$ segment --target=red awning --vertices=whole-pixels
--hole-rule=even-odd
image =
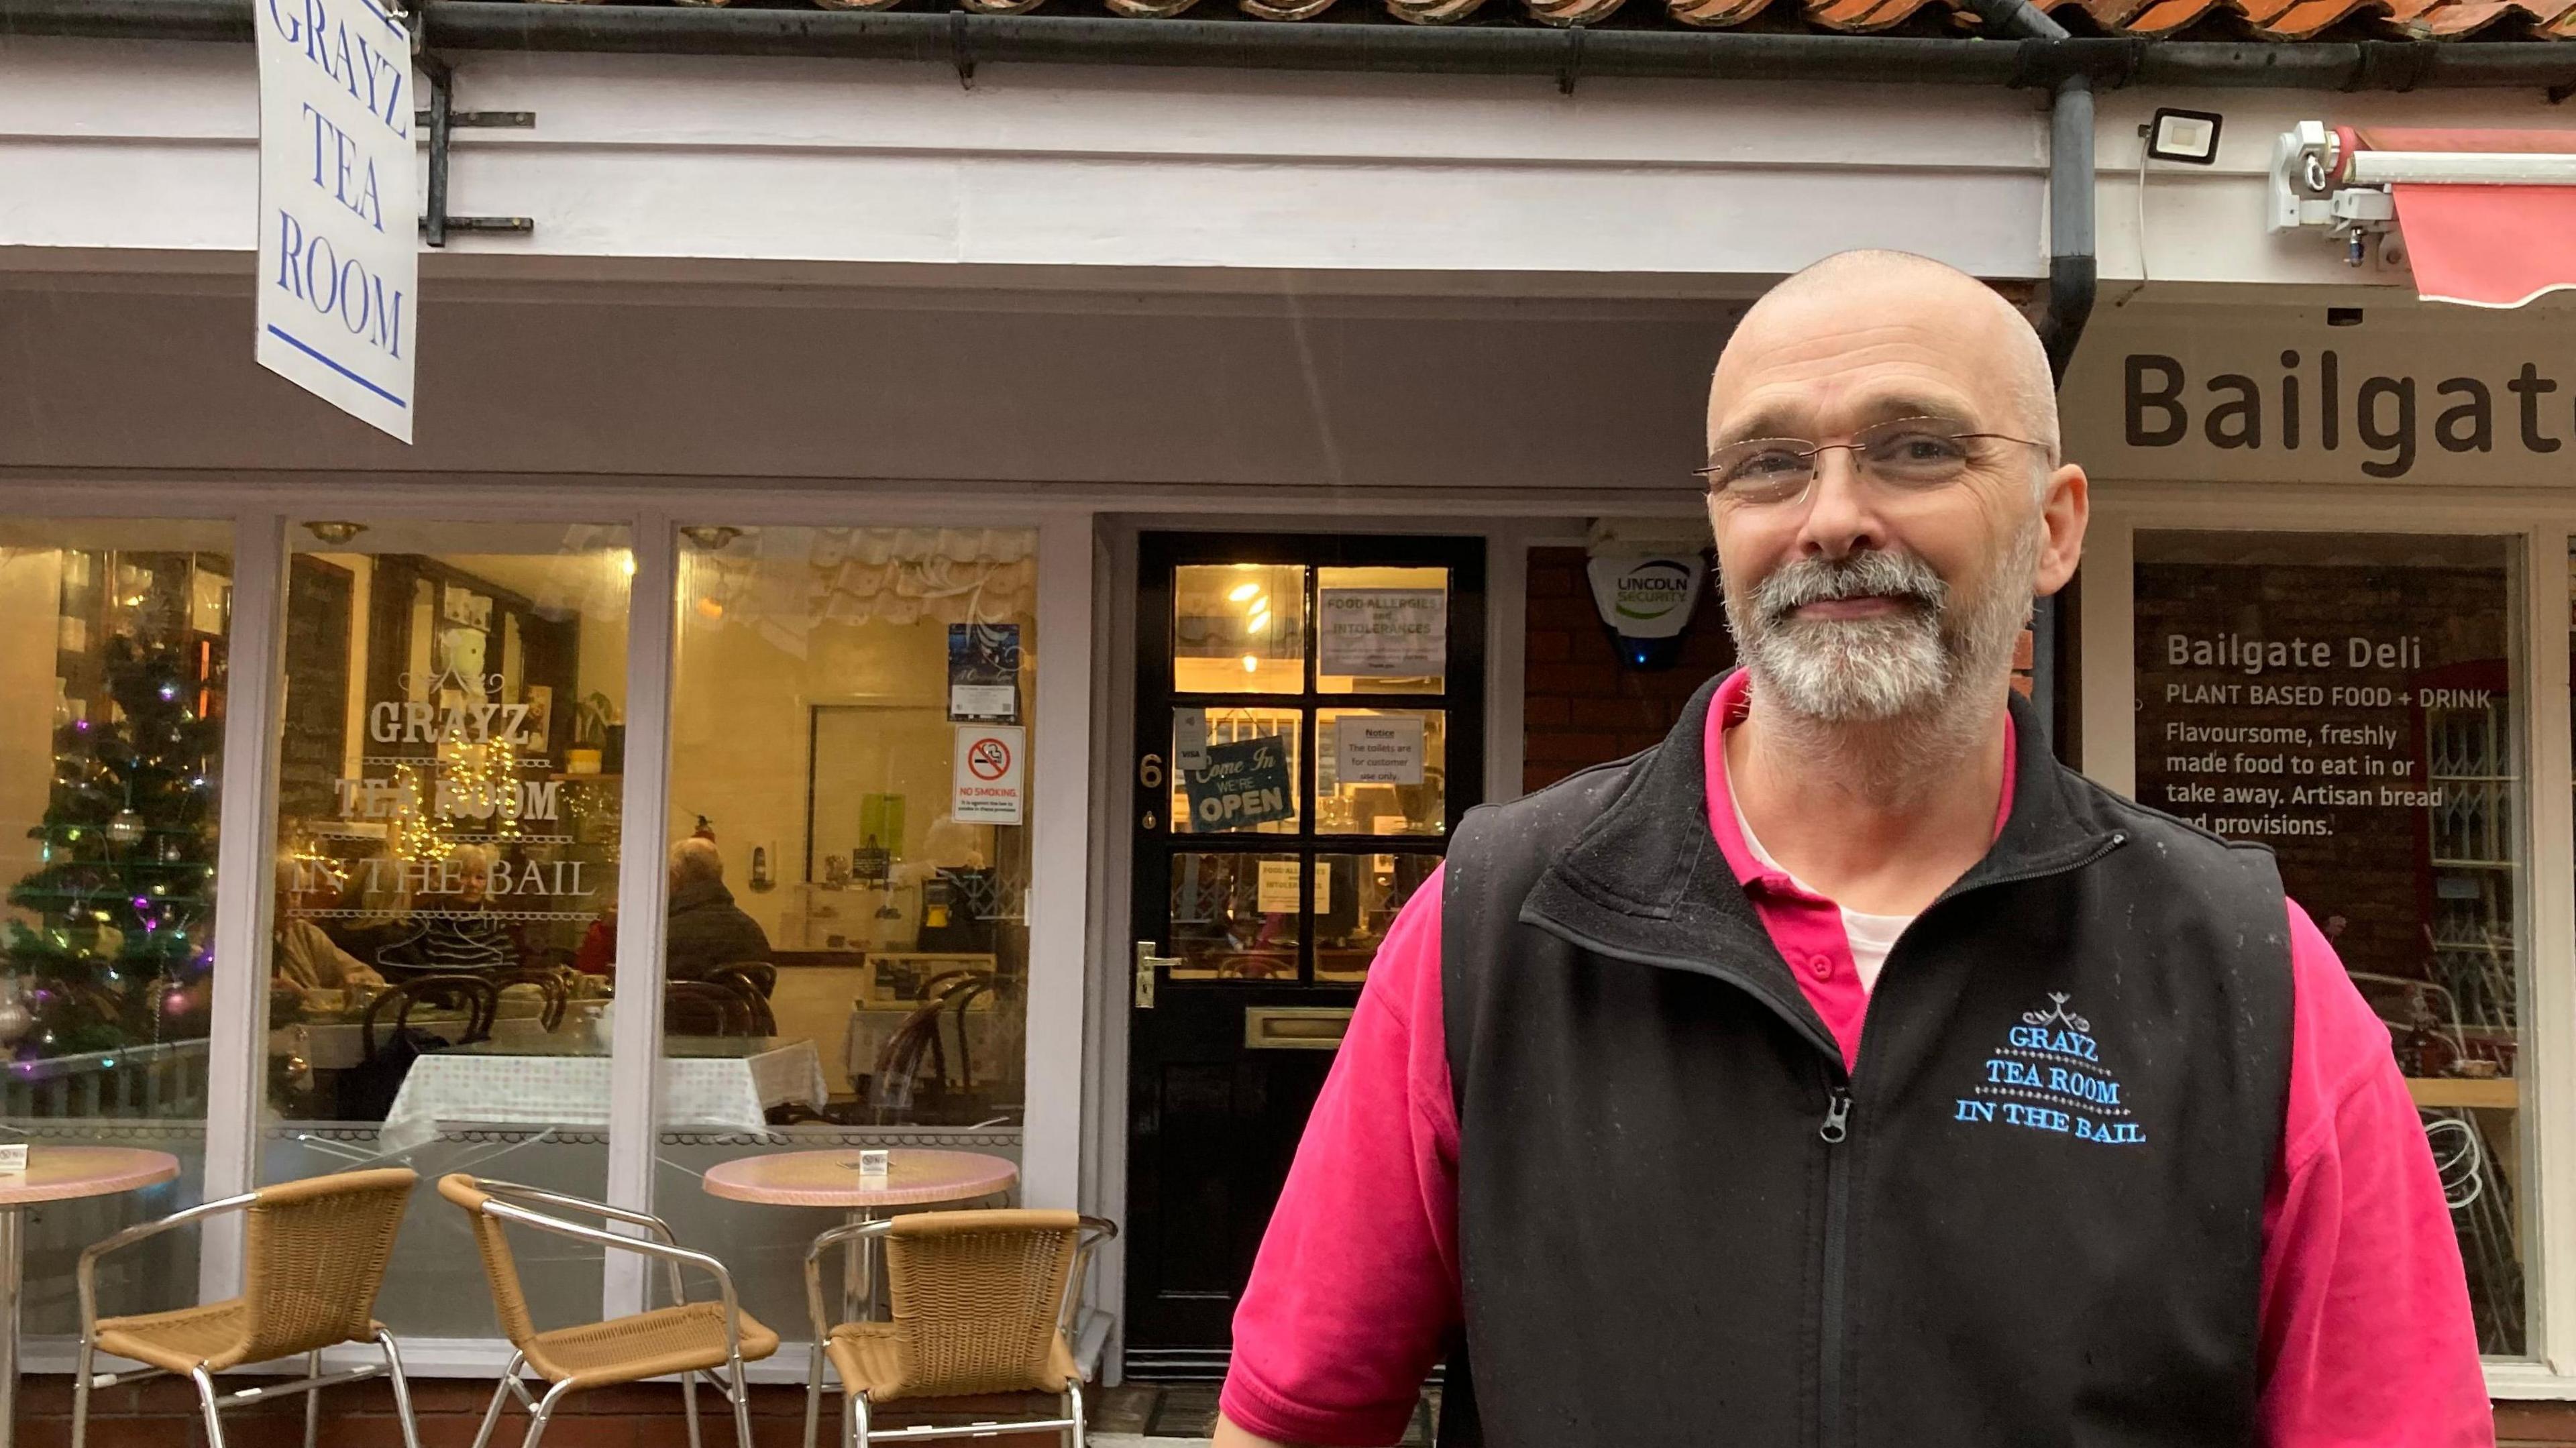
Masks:
[[[2401,182],[2390,185],[2397,217],[2420,296],[2426,299],[2497,308],[2519,307],[2550,291],[2576,287],[2576,185],[2444,184]],[[2342,157],[2362,150],[2490,154],[2576,154],[2576,131],[2366,127],[2338,129]]]

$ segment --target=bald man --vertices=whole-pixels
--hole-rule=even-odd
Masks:
[[[1433,1362],[1447,1358],[1440,1442],[1535,1448],[1881,1448],[2479,1446],[2493,1441],[2457,1246],[2423,1134],[2381,1028],[2260,848],[2229,844],[2101,789],[2055,762],[2008,674],[2031,604],[2073,575],[2088,518],[2085,473],[2062,459],[2046,359],[2022,316],[1974,279],[1918,257],[1855,252],[1791,278],[1748,310],[1716,367],[1707,414],[1709,507],[1741,669],[1705,686],[1662,746],[1465,819],[1437,884],[1415,893],[1382,947],[1241,1299],[1217,1445],[1393,1443]]]
[[[669,912],[666,945],[667,977],[673,980],[702,979],[728,966],[768,962],[772,947],[760,925],[739,907],[723,880],[722,860],[715,841],[693,835],[675,842],[669,853]]]

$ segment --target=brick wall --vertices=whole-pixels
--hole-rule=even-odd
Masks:
[[[1704,598],[1685,633],[1681,660],[1669,670],[1641,671],[1621,665],[1595,607],[1584,571],[1587,556],[1581,548],[1538,548],[1528,554],[1523,789],[1536,790],[1591,765],[1618,759],[1661,741],[1690,697],[1709,677],[1733,665],[1734,651],[1716,598]]]

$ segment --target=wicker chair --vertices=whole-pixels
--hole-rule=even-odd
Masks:
[[[1065,1211],[980,1210],[919,1213],[837,1227],[818,1236],[807,1252],[803,1271],[815,1346],[809,1365],[805,1448],[816,1443],[825,1356],[842,1384],[842,1448],[867,1448],[872,1441],[991,1436],[998,1431],[1061,1432],[1073,1448],[1084,1445],[1080,1372],[1069,1343],[1092,1247],[1117,1232],[1114,1223]],[[872,1434],[872,1408],[892,1401],[1002,1392],[1040,1392],[1063,1395],[1063,1410],[1053,1418]],[[867,1246],[868,1237],[882,1241],[893,1320],[827,1324],[819,1267],[827,1252]]]
[[[752,1448],[744,1363],[768,1358],[779,1346],[776,1334],[739,1309],[731,1276],[716,1258],[678,1247],[666,1223],[650,1215],[519,1185],[450,1173],[438,1182],[439,1193],[468,1212],[503,1330],[515,1349],[483,1419],[473,1448],[486,1448],[508,1397],[515,1395],[532,1415],[522,1448],[536,1448],[557,1405],[569,1393],[675,1374],[681,1375],[691,1445],[700,1443],[696,1380],[703,1373],[732,1406],[740,1448]],[[533,1324],[504,1226],[517,1225],[664,1261],[674,1304],[601,1323],[540,1330]],[[533,1204],[644,1228],[650,1237],[624,1236],[529,1209]],[[700,1268],[716,1281],[718,1301],[689,1302],[682,1267]],[[519,1380],[522,1364],[550,1384],[541,1398],[529,1393]]]
[[[189,1377],[196,1387],[210,1448],[224,1448],[220,1410],[295,1393],[306,1394],[305,1448],[317,1443],[321,1388],[383,1375],[389,1378],[405,1445],[418,1448],[417,1432],[396,1341],[370,1314],[417,1175],[406,1168],[355,1171],[285,1183],[205,1204],[125,1230],[84,1250],[77,1263],[76,1280],[81,1322],[70,1442],[82,1448],[92,1390],[167,1373]],[[192,1308],[103,1319],[96,1312],[96,1266],[104,1256],[176,1227],[235,1210],[245,1214],[245,1290],[240,1297]],[[240,1365],[296,1356],[306,1357],[303,1379],[218,1394],[211,1374]],[[384,1360],[326,1377],[321,1372],[322,1348],[372,1340]],[[93,1373],[94,1356],[101,1352],[147,1364],[142,1370]]]

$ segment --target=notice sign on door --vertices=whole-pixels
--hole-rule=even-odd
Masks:
[[[959,822],[1017,826],[1024,822],[1025,729],[1019,726],[967,725],[956,730],[952,818]]]
[[[1257,912],[1264,914],[1295,914],[1298,908],[1300,862],[1292,860],[1261,860],[1258,865],[1257,886]],[[1318,915],[1327,914],[1330,908],[1329,871],[1319,860],[1314,877],[1313,908]]]
[[[1265,737],[1207,745],[1205,768],[1182,773],[1194,831],[1205,832],[1240,830],[1291,817],[1294,809],[1284,743],[1279,738]]]
[[[1318,672],[1327,676],[1442,677],[1446,671],[1446,591],[1442,589],[1325,589],[1318,590]]]
[[[1344,714],[1335,721],[1337,782],[1344,785],[1357,784],[1417,785],[1423,782],[1424,720],[1420,715],[1371,716]]]
[[[408,31],[370,0],[299,0],[255,7],[260,90],[259,247],[255,355],[260,364],[401,441],[412,441],[417,296],[419,159],[412,128],[411,43]]]

